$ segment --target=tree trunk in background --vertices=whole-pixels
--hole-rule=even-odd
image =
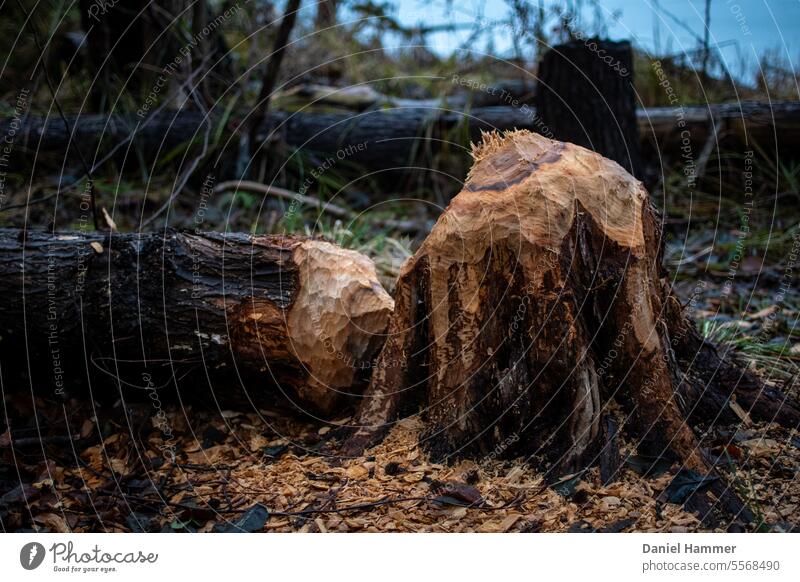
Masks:
[[[196,71],[201,68],[203,61],[208,68],[227,52],[221,29],[226,21],[209,26],[215,18],[205,0],[190,3],[185,0],[171,0],[155,3],[144,0],[126,0],[115,3],[105,3],[92,0],[80,0],[82,27],[86,33],[91,73],[93,79],[92,96],[96,111],[105,103],[105,109],[114,102],[123,86],[135,95],[145,98],[153,88],[159,75],[164,76],[168,82],[158,93],[162,99],[185,77],[180,72]],[[213,75],[203,81],[204,97],[209,105],[215,103],[208,91],[221,87],[220,82],[212,86]],[[169,65],[175,66],[167,74],[162,70]],[[223,58],[219,66],[227,68],[227,59]]]
[[[209,373],[226,374],[227,381],[218,384],[225,392],[237,388],[246,376],[256,381],[245,386],[257,391],[281,390],[297,405],[327,415],[343,404],[349,392],[358,392],[362,376],[382,343],[393,301],[379,284],[372,261],[358,253],[321,241],[299,237],[197,234],[169,231],[160,234],[46,233],[0,229],[0,323],[4,379],[20,368],[36,388],[72,389],[92,378],[119,378],[123,386],[142,387],[145,373],[158,385],[176,385],[191,371],[205,384]],[[180,385],[188,393],[198,390],[197,382]]]
[[[671,459],[704,475],[713,470],[686,418],[697,421],[736,420],[736,403],[754,418],[796,426],[800,418],[798,407],[701,341],[685,318],[662,269],[659,227],[642,184],[609,160],[583,148],[522,131],[502,137],[492,133],[474,153],[475,162],[462,192],[454,198],[416,254],[403,266],[396,288],[396,305],[384,346],[357,418],[358,429],[345,446],[344,453],[358,454],[404,413],[421,410],[427,427],[421,441],[436,460],[492,455],[527,456],[554,476],[573,473],[595,464],[607,445],[606,422],[612,400],[625,411],[623,428],[643,454]],[[727,498],[727,508],[735,514],[742,509],[735,499]]]
[[[336,23],[336,17],[338,0],[321,0],[317,6],[317,10],[315,18],[315,30],[322,30],[334,26]]]
[[[161,38],[159,45],[150,46],[154,39],[163,28],[155,19],[148,8],[149,2],[142,0],[128,0],[116,3],[104,3],[91,0],[80,0],[81,22],[86,35],[90,66],[93,79],[92,90],[96,108],[104,101],[107,108],[109,99],[113,100],[122,83],[126,82],[129,89],[140,89],[142,77],[153,74],[141,65],[158,66],[164,60],[158,58],[159,48],[175,41],[168,30]]]
[[[581,145],[617,162],[636,177],[642,179],[642,170],[636,112],[636,102],[633,81],[633,58],[630,44],[626,42],[614,42],[597,39],[590,39],[586,41],[579,40],[555,47],[546,53],[539,64],[536,102],[538,115],[552,131],[556,139]]]
[[[279,76],[282,62],[297,18],[301,0],[287,0],[285,11],[275,37],[270,55],[263,78],[257,102],[253,106],[246,123],[249,128],[249,145],[255,145],[257,134],[269,110],[270,101],[273,95]],[[249,146],[246,152],[242,152],[249,161],[251,148]]]

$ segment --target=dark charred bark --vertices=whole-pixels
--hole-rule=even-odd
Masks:
[[[553,132],[556,139],[581,145],[617,162],[638,178],[642,177],[633,75],[633,59],[629,42],[615,42],[597,39],[575,41],[554,47],[545,54],[539,65],[536,103],[538,114]]]
[[[532,110],[507,107],[474,108],[467,114],[455,111],[423,107],[411,107],[358,113],[307,113],[289,114],[277,111],[269,113],[258,134],[258,140],[280,140],[291,146],[320,155],[323,159],[345,155],[346,162],[374,170],[405,169],[421,159],[425,154],[437,152],[450,133],[464,124],[468,124],[470,139],[479,140],[481,131],[527,128],[534,130],[536,125]],[[142,118],[135,115],[87,115],[67,118],[74,135],[72,140],[58,120],[29,117],[17,131],[20,169],[26,158],[42,166],[44,154],[56,154],[59,168],[66,158],[68,164],[77,164],[74,143],[80,143],[84,151],[102,154],[116,147],[122,165],[126,148],[118,146],[132,139],[148,164],[159,155],[203,136],[209,122],[203,113],[192,111],[166,111]],[[12,120],[0,120],[0,133],[8,128]],[[29,150],[22,150],[23,136],[27,136]],[[468,158],[468,148],[453,150]],[[231,151],[226,157],[237,158],[237,152]],[[218,119],[211,117],[212,126]]]
[[[371,263],[363,256],[317,240],[296,237],[201,234],[167,231],[161,234],[43,233],[4,229],[0,233],[0,322],[4,376],[20,368],[36,387],[64,393],[99,377],[113,378],[120,387],[148,388],[147,376],[157,386],[169,384],[187,390],[183,377],[203,378],[205,374],[224,373],[228,389],[235,389],[245,377],[257,380],[244,386],[260,391],[281,391],[299,406],[328,414],[341,404],[347,391],[359,391],[360,373],[354,362],[369,361],[380,345],[392,301],[379,285]]]

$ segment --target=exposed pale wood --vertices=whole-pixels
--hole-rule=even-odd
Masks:
[[[695,345],[698,337],[686,321],[662,271],[660,233],[645,187],[617,164],[579,146],[558,142],[521,130],[506,135],[490,134],[474,152],[475,162],[463,190],[452,201],[418,251],[401,269],[388,336],[357,419],[360,426],[344,449],[350,455],[361,450],[405,412],[421,410],[428,427],[423,442],[436,459],[493,454],[501,443],[515,443],[502,449],[502,455],[528,455],[556,475],[574,472],[597,462],[607,438],[604,422],[609,401],[617,401],[627,413],[626,431],[644,454],[669,457],[704,474],[712,470],[686,417],[708,422],[733,413],[726,409],[732,393],[753,418],[799,422],[799,409],[705,344]],[[729,509],[741,507],[737,500],[728,499]]]
[[[141,388],[143,372],[177,382],[187,372],[228,374],[227,390],[247,375],[256,379],[246,385],[254,390],[281,390],[299,406],[328,414],[347,399],[345,395],[359,392],[364,373],[382,344],[393,301],[380,285],[372,262],[362,254],[319,240],[294,237],[175,232],[155,234],[41,233],[0,229],[0,314],[5,374],[23,365],[39,385],[70,389],[85,383],[99,369]],[[50,348],[56,346],[63,371],[62,386],[54,385]]]

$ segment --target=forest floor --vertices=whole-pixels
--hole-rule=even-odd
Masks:
[[[454,532],[706,531],[712,530],[676,498],[674,480],[680,467],[652,464],[635,455],[621,436],[620,449],[625,463],[616,481],[604,486],[596,469],[549,484],[523,460],[503,461],[492,457],[447,465],[430,462],[419,444],[420,419],[412,417],[400,422],[380,445],[367,451],[364,458],[343,460],[329,454],[342,439],[348,418],[320,427],[271,408],[226,410],[199,403],[163,402],[166,421],[157,424],[150,401],[102,406],[79,398],[62,403],[6,388],[4,393],[7,431],[0,436],[0,523],[4,531],[414,531]],[[765,379],[798,395],[797,382],[800,353],[796,326],[800,309],[800,292],[792,285],[776,300],[783,265],[768,266],[760,262],[759,275],[742,270],[731,285],[724,272],[694,271],[675,285],[705,335],[720,342],[723,349],[734,347]],[[800,528],[800,434],[775,425],[753,424],[745,417],[738,426],[720,427],[703,435],[703,445],[716,460],[721,473],[757,517],[753,530],[796,531]],[[755,285],[756,276],[766,277],[771,284]],[[717,523],[716,529],[727,529],[729,524]]]
[[[330,454],[342,440],[349,417],[321,426],[293,417],[280,408],[163,398],[158,422],[150,400],[99,402],[77,396],[64,402],[32,394],[26,382],[2,377],[3,415],[0,431],[0,528],[4,531],[568,531],[709,531],[674,490],[679,469],[637,457],[622,432],[619,445],[624,463],[616,481],[604,486],[596,469],[549,483],[524,460],[506,461],[492,457],[449,465],[432,463],[418,443],[419,418],[411,417],[399,423],[384,442],[359,459],[342,460]],[[800,399],[800,293],[798,289],[800,226],[796,212],[797,184],[771,190],[787,190],[780,213],[771,199],[749,217],[750,229],[742,231],[741,204],[718,196],[688,200],[678,190],[675,205],[660,205],[670,232],[663,260],[677,292],[703,336],[733,350],[767,381]],[[752,530],[793,531],[800,529],[800,434],[777,426],[751,423],[745,414],[740,424],[707,431],[696,427],[710,458],[717,459],[720,472],[757,518]],[[321,234],[373,257],[389,291],[400,266],[415,244],[408,238],[353,232],[336,225]],[[221,197],[208,210],[208,225],[223,224],[228,231],[251,231],[254,200]],[[4,218],[11,224],[46,224],[53,219],[44,205],[25,207],[26,192],[9,199],[21,207]],[[58,207],[60,225],[76,220],[65,207]],[[135,201],[142,194],[131,188],[122,198]],[[122,229],[136,227],[121,214],[118,221]],[[275,209],[270,224],[276,228],[282,211]]]

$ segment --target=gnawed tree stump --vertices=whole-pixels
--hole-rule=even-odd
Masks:
[[[685,317],[662,270],[659,226],[644,187],[617,164],[581,147],[522,131],[501,136],[491,133],[474,152],[475,162],[462,192],[454,198],[416,254],[404,264],[398,283],[389,334],[358,415],[359,428],[344,446],[345,454],[357,454],[403,414],[421,410],[427,427],[422,442],[435,459],[494,454],[526,455],[546,466],[551,476],[569,474],[596,463],[606,438],[604,417],[610,400],[620,403],[627,416],[623,429],[634,439],[641,454],[670,457],[704,474],[711,469],[686,418],[708,422],[736,416],[730,406],[732,398],[753,417],[795,425],[800,419],[797,408],[701,340]]]
[[[200,379],[213,372],[224,373],[229,381],[213,383],[214,391],[233,389],[246,375],[257,379],[245,387],[256,390],[278,389],[302,407],[325,415],[343,403],[344,395],[364,389],[365,373],[382,344],[393,302],[378,281],[373,263],[362,254],[319,240],[288,236],[262,236],[168,231],[156,234],[47,233],[0,229],[0,329],[4,376],[22,366],[34,386],[68,391],[99,375],[117,379],[121,386],[144,388],[176,383],[193,370]]]

